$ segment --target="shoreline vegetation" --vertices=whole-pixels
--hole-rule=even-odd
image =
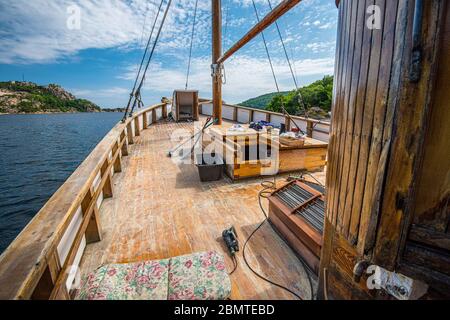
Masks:
[[[31,112],[25,113],[27,112],[15,113],[0,113],[0,116],[11,115],[44,115],[63,114],[79,114],[86,113],[90,114],[95,113],[123,113],[125,112],[118,109],[102,109],[101,111],[89,112],[80,112],[76,111],[70,112],[72,111],[64,112],[60,112],[56,111],[52,112],[51,111],[45,112]]]
[[[275,112],[282,113],[283,106],[289,114],[296,116],[303,116],[319,120],[326,120],[331,118],[331,111],[333,87],[333,76],[324,76],[323,79],[314,82],[297,90],[266,94],[240,103],[243,106]]]
[[[69,92],[65,90],[60,86],[55,84],[50,84],[46,86],[42,86],[31,82],[22,82],[10,81],[8,82],[0,82],[0,114],[39,114],[64,113],[102,112],[102,109],[94,103],[85,99],[79,99]]]

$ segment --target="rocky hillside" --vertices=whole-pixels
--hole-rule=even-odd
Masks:
[[[90,101],[82,99],[78,99],[70,93],[66,91],[60,86],[53,84],[46,86],[42,86],[29,82],[0,82],[0,113],[43,113],[66,112],[101,112],[100,107]]]

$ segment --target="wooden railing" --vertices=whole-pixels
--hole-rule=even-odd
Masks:
[[[285,124],[288,131],[296,125],[284,114],[253,108],[236,105],[224,104],[222,108],[222,115],[223,119],[242,123],[248,123],[254,121],[259,121],[264,120],[272,123],[276,125]],[[300,128],[306,133],[308,137],[327,142],[329,141],[329,137],[331,124],[326,121],[322,121],[295,116],[291,117]],[[206,115],[212,115],[213,111],[211,101],[204,99],[200,99],[200,113]]]
[[[124,123],[119,123],[111,130],[77,169],[50,199],[20,234],[0,257],[0,299],[70,299],[70,290],[74,277],[72,271],[76,271],[86,245],[102,240],[101,223],[99,216],[99,210],[103,199],[113,197],[114,193],[112,179],[113,175],[122,171],[122,157],[128,155],[128,145],[134,143],[135,138],[152,123],[156,122],[160,118],[167,118],[168,104],[162,103],[136,113]]]
[[[145,129],[160,118],[168,118],[168,103],[162,103],[136,113],[124,123],[117,124],[104,138],[84,161],[44,206],[0,257],[0,299],[70,299],[70,290],[74,279],[74,275],[87,244],[101,241],[102,235],[99,212],[103,199],[113,197],[114,193],[112,179],[114,175],[122,171],[122,157],[128,156],[128,148]],[[223,105],[223,118],[244,123],[252,121],[266,120],[275,124],[283,123],[289,128],[293,125],[283,114],[239,106]],[[303,129],[307,131],[309,136],[324,140],[328,140],[329,123],[298,117],[293,117]],[[201,113],[208,115],[213,112],[209,101],[201,100]]]

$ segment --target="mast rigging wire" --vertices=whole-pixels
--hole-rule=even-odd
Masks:
[[[306,119],[309,119],[309,110],[307,109],[305,104],[297,82],[297,77],[295,72],[288,54],[286,49],[285,42],[281,33],[279,25],[277,21],[275,21],[275,25],[282,45],[285,55],[287,61],[289,66],[292,77],[293,80],[299,97],[299,102],[301,106],[304,110]],[[271,11],[273,8],[270,0],[267,0]],[[320,124],[320,120],[319,123],[316,123],[313,125],[313,129],[319,124]]]
[[[164,25],[172,2],[172,0],[169,0],[163,17],[157,34],[151,51],[144,71],[142,77],[141,81],[135,95],[140,97],[141,91],[141,90],[143,86],[149,66],[151,62],[162,31]],[[133,114],[133,112],[136,106],[137,100],[135,99],[133,106],[133,107],[130,114]]]
[[[190,47],[188,65],[186,81],[185,90],[187,90],[188,89],[190,72],[192,56],[193,42],[194,42],[195,30],[196,21],[198,6],[198,0],[196,0],[194,12],[193,26],[192,27],[191,40]]]
[[[270,66],[275,83],[278,93],[280,93],[280,89],[278,83],[274,69],[271,57],[269,53],[268,47],[267,44],[264,33],[264,31],[262,31],[261,34],[265,48]],[[254,0],[252,0],[253,6],[258,23],[260,20],[256,5]]]
[[[298,85],[297,80],[294,73],[290,59],[288,55],[284,40],[281,33],[278,22],[276,21],[275,20],[275,25],[282,44],[283,49],[289,66],[290,70],[295,86],[297,90],[299,89]],[[273,10],[270,0],[267,0],[271,11]]]
[[[130,96],[124,116],[122,121],[123,123],[126,119],[127,115],[131,105],[132,100],[136,93],[136,88],[142,69],[151,41],[157,21],[159,17],[164,0],[161,0],[152,28],[146,46],[140,65],[133,87],[132,91],[130,94]]]
[[[276,85],[277,91],[280,95],[281,93],[273,66],[266,40],[264,34],[264,32],[261,32],[266,52],[271,68],[273,77]],[[283,112],[285,116],[287,116],[289,120],[293,123],[302,134],[306,133],[300,128],[296,122],[287,111],[284,106],[284,103],[282,98],[281,100],[281,107]],[[256,1],[252,0],[253,5],[258,23],[260,21],[255,2]]]

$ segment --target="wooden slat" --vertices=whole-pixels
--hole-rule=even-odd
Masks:
[[[337,213],[337,221],[336,225],[339,233],[344,227],[344,213],[342,207],[345,200],[344,196],[345,192],[342,189],[343,180],[345,179],[344,168],[346,164],[344,160],[345,154],[341,152],[345,147],[345,143],[347,139],[348,121],[350,109],[349,106],[349,97],[352,83],[352,79],[355,75],[352,74],[353,66],[355,62],[355,50],[356,36],[358,32],[356,32],[357,23],[357,12],[359,1],[356,2],[352,1],[348,1],[350,6],[348,13],[352,17],[350,18],[349,37],[349,48],[346,71],[347,75],[345,79],[344,86],[342,114],[341,124],[340,141],[339,147],[338,149],[341,154],[339,158],[337,173],[337,183],[339,187],[335,189],[336,194],[334,202],[334,209]]]
[[[338,95],[337,93],[339,90],[342,78],[341,74],[342,66],[343,54],[343,50],[344,46],[342,45],[345,27],[344,18],[344,10],[339,9],[338,32],[338,38],[336,49],[336,56],[334,80],[333,97],[333,108],[334,118],[338,117],[339,113],[337,108],[338,106],[337,99]],[[329,204],[333,203],[334,186],[332,185],[333,181],[332,177],[334,177],[334,166],[329,166],[327,172],[327,177],[326,179],[328,184],[327,201],[326,210],[327,210],[326,214],[329,220],[333,222],[333,207]],[[337,122],[333,122],[333,124],[330,128],[330,133],[328,159],[329,163],[334,164],[337,153],[335,152],[336,148]]]
[[[380,65],[378,66],[377,91],[374,99],[375,105],[374,107],[370,149],[367,166],[367,174],[362,205],[359,230],[358,249],[361,254],[373,246],[379,211],[379,206],[378,202],[383,184],[387,158],[390,146],[390,141],[383,141],[383,133],[386,127],[392,130],[392,117],[386,117],[386,113],[388,109],[394,110],[396,94],[392,89],[395,88],[400,78],[400,74],[392,72],[393,64],[400,64],[401,58],[402,50],[397,51],[397,60],[393,63],[394,55],[394,41],[396,35],[405,35],[404,21],[397,14],[399,4],[395,2],[386,2],[384,10],[385,11],[384,28],[382,47],[380,58]],[[391,94],[391,100],[389,100],[389,94]],[[391,27],[396,25],[396,29]],[[395,79],[390,77],[395,75]]]
[[[361,112],[356,111],[362,109],[361,106],[356,104],[356,99],[357,95],[360,90],[360,74],[365,32],[355,32],[355,38],[353,64],[351,71],[352,76],[348,98],[346,131],[344,135],[345,141],[342,149],[340,150],[343,156],[342,177],[340,188],[340,198],[338,210],[342,217],[342,224],[341,229],[343,236],[347,238],[349,229],[351,215],[351,211],[348,204],[352,195],[353,189],[349,180],[354,180],[354,174],[351,174],[351,161],[353,154],[358,155],[353,148],[353,142],[355,138],[355,122],[360,122],[360,119],[356,120],[356,114]],[[356,17],[355,24],[356,30],[365,30],[365,12],[366,10],[365,1],[356,1]]]
[[[329,153],[330,159],[330,170],[329,177],[327,180],[327,197],[328,195],[327,204],[331,222],[335,226],[337,225],[338,209],[337,211],[338,201],[339,181],[340,153],[340,149],[342,133],[342,129],[345,91],[345,85],[348,72],[344,72],[348,67],[348,62],[350,43],[350,31],[351,9],[351,1],[345,1],[340,4],[339,9],[342,13],[342,29],[340,42],[341,50],[339,57],[341,67],[338,71],[336,82],[337,89],[335,93],[336,95],[336,99],[333,112],[334,114],[332,127],[334,131],[333,136],[333,145]]]

